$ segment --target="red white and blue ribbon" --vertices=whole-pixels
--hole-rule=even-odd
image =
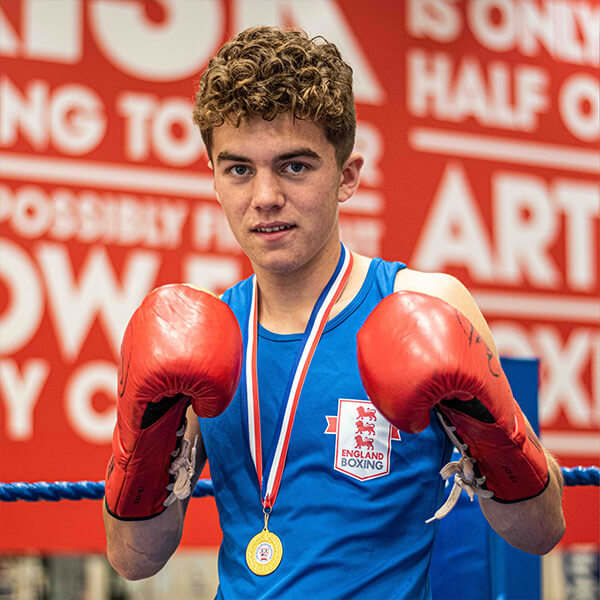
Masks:
[[[284,468],[295,415],[304,382],[313,356],[332,309],[345,286],[349,277],[353,261],[351,254],[342,243],[339,261],[331,277],[315,303],[289,376],[286,392],[279,421],[280,425],[277,441],[273,454],[265,465],[266,479],[263,475],[262,449],[257,369],[258,294],[256,276],[254,276],[245,354],[245,369],[248,428],[250,451],[256,470],[264,509],[271,510],[278,493]]]

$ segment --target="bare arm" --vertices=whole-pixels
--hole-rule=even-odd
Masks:
[[[127,579],[134,580],[150,577],[159,571],[178,547],[182,535],[184,519],[190,497],[182,501],[177,500],[158,516],[147,520],[133,521],[118,520],[106,512],[106,506],[103,507],[103,512],[107,543],[107,552],[108,560],[118,573]],[[206,461],[206,453],[202,442],[198,420],[190,406],[187,411],[188,423],[185,436],[192,444],[196,435],[198,435],[198,446],[196,460],[195,475],[192,482],[193,490]]]
[[[483,512],[491,527],[509,543],[522,550],[537,554],[546,554],[561,540],[565,530],[565,523],[562,508],[562,475],[555,459],[546,452],[550,476],[547,488],[538,496],[531,499],[513,503],[501,503],[493,500],[480,498],[480,504]],[[459,281],[448,275],[423,273],[410,270],[400,271],[396,280],[395,290],[408,290],[427,294],[441,298],[459,310],[470,320],[497,358],[497,351],[489,327],[471,295]]]
[[[563,483],[562,474],[556,460],[546,451],[550,475],[550,480],[547,488],[543,493],[532,499],[510,504],[502,504],[491,499],[479,498],[482,511],[491,527],[509,543],[519,549],[536,554],[544,554],[550,551],[560,541],[565,531],[565,523],[561,503]]]

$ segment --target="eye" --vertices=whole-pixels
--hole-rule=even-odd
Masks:
[[[242,177],[249,174],[250,170],[248,166],[242,164],[238,164],[228,168],[226,173],[230,173],[238,177]]]
[[[296,175],[301,174],[308,170],[308,165],[300,162],[291,162],[284,166],[284,171],[290,174]]]

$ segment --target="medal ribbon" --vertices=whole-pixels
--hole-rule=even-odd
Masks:
[[[282,407],[283,413],[279,420],[281,424],[276,447],[270,463],[264,466],[269,475],[263,479],[262,453],[257,368],[258,295],[256,276],[254,277],[246,346],[245,363],[246,388],[250,453],[256,469],[264,510],[271,509],[277,496],[286,459],[296,409],[309,366],[333,306],[339,297],[349,277],[353,261],[351,253],[341,243],[341,254],[335,270],[316,302],[313,308],[289,377],[285,396],[287,399]]]

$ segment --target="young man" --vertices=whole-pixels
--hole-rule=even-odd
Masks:
[[[351,70],[333,44],[292,31],[263,27],[244,31],[220,50],[200,80],[194,116],[205,142],[214,176],[215,191],[235,236],[252,263],[255,275],[226,291],[221,300],[190,286],[166,286],[151,293],[134,315],[123,339],[119,385],[118,419],[106,484],[105,521],[110,562],[125,578],[150,577],[164,565],[179,543],[190,490],[208,457],[224,537],[219,556],[220,598],[429,598],[427,573],[436,526],[425,522],[439,507],[444,483],[437,473],[449,459],[449,437],[463,452],[457,476],[462,486],[480,494],[482,510],[493,528],[510,543],[529,552],[546,553],[562,538],[561,474],[554,460],[544,452],[512,397],[498,361],[489,328],[468,291],[452,276],[411,271],[403,265],[351,254],[340,243],[337,207],[357,190],[363,157],[353,152],[355,123]]]

